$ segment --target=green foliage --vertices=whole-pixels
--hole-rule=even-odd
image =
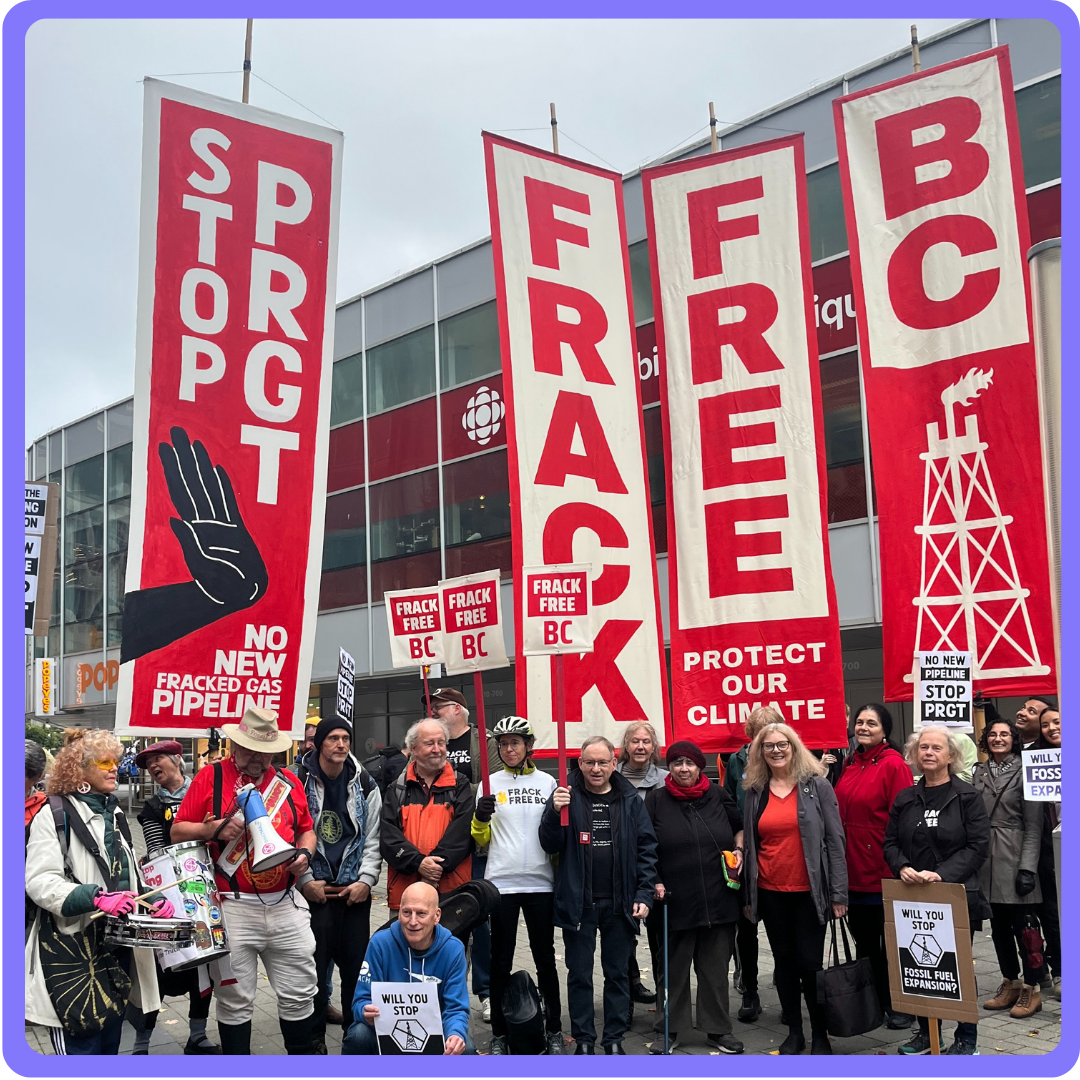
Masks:
[[[60,729],[28,720],[25,724],[25,738],[32,740],[47,750],[54,751],[59,749],[63,743],[63,733]]]

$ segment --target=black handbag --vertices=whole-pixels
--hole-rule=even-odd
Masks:
[[[864,1034],[877,1028],[884,1022],[884,1011],[875,989],[872,970],[869,958],[853,959],[844,918],[839,920],[846,962],[840,963],[837,941],[836,926],[838,919],[831,920],[830,967],[816,973],[817,1001],[824,1007],[828,1033],[837,1037],[850,1037]]]

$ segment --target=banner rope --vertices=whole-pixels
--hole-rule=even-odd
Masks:
[[[281,94],[322,121],[326,125],[337,130],[337,126],[315,111],[279,88],[275,86],[252,69],[251,74],[272,89]]]

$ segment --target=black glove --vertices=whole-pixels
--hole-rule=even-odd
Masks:
[[[496,810],[496,795],[490,794],[477,799],[475,810],[475,816],[476,820],[482,823],[489,822]]]
[[[1016,875],[1015,884],[1015,891],[1020,896],[1025,896],[1034,891],[1037,881],[1035,873],[1028,870],[1019,870]]]

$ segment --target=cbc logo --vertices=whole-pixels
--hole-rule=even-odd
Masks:
[[[498,392],[482,385],[469,400],[465,412],[462,417],[462,425],[469,438],[481,446],[486,445],[500,430],[502,420],[505,414],[505,408]]]

